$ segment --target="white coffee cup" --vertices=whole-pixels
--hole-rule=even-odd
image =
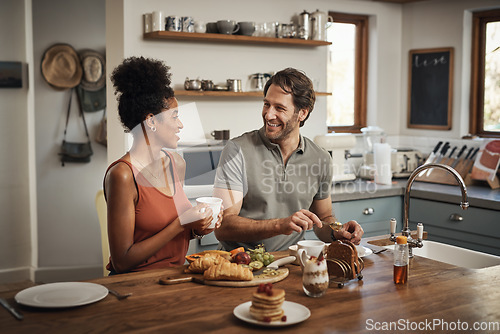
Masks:
[[[300,262],[302,267],[303,267],[306,261],[312,256],[318,257],[323,251],[325,246],[324,242],[317,240],[302,240],[297,243],[298,248],[297,252],[297,256]]]
[[[220,212],[223,200],[221,198],[213,197],[200,197],[196,199],[197,203],[201,204],[201,203],[210,205],[208,206],[213,210],[211,226],[210,224],[209,228],[215,228],[215,225],[218,219],[218,216]]]

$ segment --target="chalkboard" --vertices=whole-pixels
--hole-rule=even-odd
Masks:
[[[408,120],[407,124],[408,128],[418,128],[440,130],[451,130],[453,70],[453,48],[438,48],[432,49],[409,50],[409,78],[408,101]]]

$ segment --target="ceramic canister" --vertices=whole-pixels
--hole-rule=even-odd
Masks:
[[[181,20],[182,31],[185,32],[194,32],[194,19],[191,17],[189,17],[185,16],[187,17],[182,17]]]
[[[179,16],[168,16],[166,20],[166,30],[169,31],[180,31],[182,30],[181,19]]]

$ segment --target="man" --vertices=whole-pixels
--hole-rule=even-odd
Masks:
[[[347,222],[341,231],[333,231],[327,223],[335,222],[335,218],[332,214],[331,189],[333,170],[331,156],[323,149],[301,135],[299,129],[308,118],[314,107],[315,95],[311,80],[303,73],[295,69],[287,68],[277,73],[269,79],[264,88],[264,103],[262,114],[264,125],[261,129],[246,133],[229,141],[222,153],[217,170],[214,187],[214,196],[224,199],[224,219],[219,229],[215,230],[216,236],[226,251],[242,246],[247,249],[263,243],[267,251],[285,250],[291,245],[303,239],[305,231],[313,228],[318,238],[326,242],[338,239],[346,239],[358,244],[363,233],[361,226],[354,221]]]

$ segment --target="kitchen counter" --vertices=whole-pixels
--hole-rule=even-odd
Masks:
[[[403,196],[407,182],[407,179],[394,179],[391,185],[382,185],[376,184],[372,181],[358,179],[351,182],[345,182],[337,184],[333,187],[332,194],[332,202],[338,202],[362,199],[376,198],[394,196]],[[410,197],[444,202],[458,205],[461,201],[461,192],[458,186],[415,181],[411,188]],[[487,186],[468,185],[467,190],[470,206],[481,208],[496,210],[500,210],[500,189],[493,190]]]
[[[393,280],[393,259],[391,250],[378,254],[373,254],[364,258],[363,280],[350,280],[341,290],[334,283],[322,298],[307,298],[302,289],[300,267],[289,264],[289,277],[273,285],[286,290],[286,300],[305,305],[311,312],[310,318],[301,323],[280,329],[280,332],[295,333],[340,333],[384,332],[384,328],[393,328],[389,332],[457,332],[466,325],[469,332],[500,332],[500,289],[492,288],[500,278],[500,266],[474,270],[456,267],[417,256],[410,261],[409,282],[405,285],[394,285]],[[238,288],[207,286],[192,282],[183,284],[166,286],[157,283],[160,278],[177,275],[182,271],[182,267],[106,277],[89,281],[123,292],[133,292],[132,296],[124,300],[119,300],[111,295],[96,303],[80,307],[59,310],[55,309],[35,309],[16,305],[24,313],[24,321],[18,321],[4,310],[0,309],[0,327],[3,333],[38,333],[42,332],[61,333],[158,332],[167,333],[188,331],[194,333],[252,333],[262,328],[239,320],[232,313],[235,307],[250,300],[255,287]],[[20,288],[14,283],[12,289],[1,290],[0,295],[15,305],[14,297]],[[472,330],[473,326],[496,326],[489,329]],[[287,252],[276,252],[275,257],[285,256]]]

